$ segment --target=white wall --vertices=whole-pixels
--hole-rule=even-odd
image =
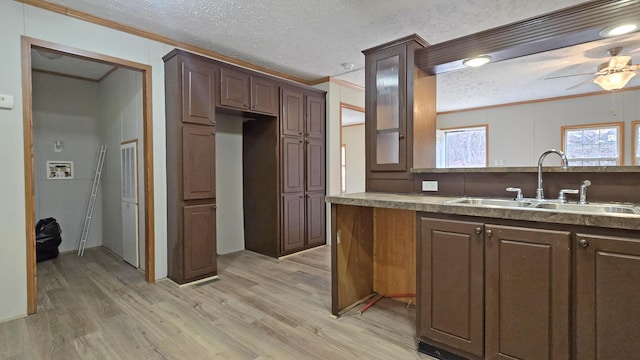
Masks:
[[[342,127],[342,143],[346,145],[346,193],[351,193],[364,192],[365,190],[366,177],[365,168],[365,126],[364,124]]]
[[[97,84],[93,82],[33,72],[32,80],[34,164],[35,216],[36,222],[40,219],[50,217],[56,218],[62,229],[62,242],[59,248],[60,252],[71,251],[77,249],[82,230],[87,205],[90,195],[100,143],[98,120]],[[102,245],[102,216],[101,205],[102,197],[99,192],[96,201],[96,206],[86,244],[88,248]],[[59,160],[73,161],[73,179],[47,179],[46,162]],[[54,152],[54,143],[57,139],[63,142],[61,152]]]
[[[216,114],[216,190],[217,254],[224,254],[244,250],[243,194],[243,170],[242,143],[243,137],[242,118],[223,114]]]
[[[104,220],[103,235],[103,245],[122,257],[121,178],[121,171],[120,146],[122,142],[137,140],[138,152],[138,182],[139,266],[144,270],[145,256],[145,238],[144,217],[145,213],[144,184],[144,152],[143,121],[142,72],[120,68],[98,83],[98,103],[102,142],[108,146],[103,172],[102,191],[104,196],[103,207]]]
[[[334,82],[326,82],[316,86],[316,88],[327,91],[326,102],[326,116],[327,120],[326,133],[326,195],[339,195],[341,190],[340,183],[341,178],[340,173],[340,136],[341,128],[340,115],[341,111],[340,102],[364,108],[364,91],[344,86]],[[331,221],[330,206],[326,205],[326,230],[327,244],[331,244]],[[362,161],[365,161],[363,157]]]
[[[581,97],[500,107],[437,115],[437,128],[444,128],[488,124],[488,134],[489,166],[496,166],[496,161],[502,160],[505,166],[535,166],[540,154],[551,148],[561,149],[561,127],[573,125],[620,122],[625,121],[624,157],[626,165],[630,165],[632,160],[631,147],[632,135],[631,122],[640,118],[640,90],[617,92],[614,102],[611,93]],[[560,164],[556,157],[545,160],[545,165]],[[615,109],[615,116],[612,115],[612,108]]]
[[[165,136],[163,56],[171,50],[170,46],[37,8],[10,0],[0,0],[0,23],[2,27],[0,34],[0,44],[3,50],[3,65],[0,69],[0,94],[14,96],[14,108],[9,110],[0,109],[0,160],[4,168],[11,169],[11,173],[0,178],[0,228],[4,229],[0,238],[3,248],[0,255],[0,321],[26,314],[26,244],[23,139],[22,83],[21,72],[21,35],[149,65],[152,67],[152,87],[151,91],[153,127],[153,149],[155,228],[155,274],[157,279],[167,277],[166,223],[160,219],[166,218]]]

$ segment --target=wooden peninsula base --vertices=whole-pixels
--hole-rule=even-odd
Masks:
[[[416,211],[332,204],[332,236],[334,240],[332,248],[332,313],[337,316],[374,294],[378,294],[389,297],[416,293]],[[397,299],[411,302],[415,296]]]

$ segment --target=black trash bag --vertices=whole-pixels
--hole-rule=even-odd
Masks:
[[[58,248],[62,241],[61,238],[61,229],[55,218],[46,218],[38,221],[36,225],[36,259],[38,262],[55,258],[60,254]]]

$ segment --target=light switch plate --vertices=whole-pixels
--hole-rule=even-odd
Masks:
[[[422,181],[422,191],[438,191],[438,181]]]
[[[14,102],[13,100],[13,96],[9,95],[0,94],[0,108],[8,109],[12,109],[13,107]]]

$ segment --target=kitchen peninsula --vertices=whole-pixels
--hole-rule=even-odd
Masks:
[[[326,201],[331,204],[332,272],[332,312],[336,316],[375,293],[386,296],[416,294],[416,336],[418,350],[440,359],[609,359],[635,358],[640,352],[640,313],[636,309],[640,292],[640,194],[640,167],[571,167],[566,171],[547,166],[540,171],[534,167],[465,169],[435,169],[436,74],[461,68],[463,60],[485,53],[497,61],[594,40],[611,19],[640,18],[640,2],[608,1],[589,3],[431,46],[415,34],[364,51],[366,78],[366,193],[326,196]],[[588,204],[579,204],[577,195],[567,195],[568,204],[557,198],[561,190],[577,188],[589,182]],[[536,200],[536,173],[544,174],[545,198]],[[520,187],[525,199],[515,201],[506,187]]]

